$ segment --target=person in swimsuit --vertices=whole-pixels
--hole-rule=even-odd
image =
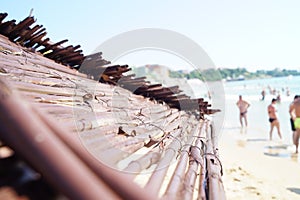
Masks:
[[[295,110],[293,109],[292,108],[293,103],[296,99],[300,97],[299,95],[295,95],[293,102],[290,104],[289,109],[290,119],[291,129],[293,133],[293,138],[292,136],[293,140],[293,144],[296,145],[296,141],[294,140],[296,140],[295,135],[296,137],[296,129],[294,123],[294,119],[296,118],[295,114]]]
[[[243,123],[242,119],[244,119],[245,123],[245,127],[246,126],[248,125],[247,118],[247,110],[250,106],[250,105],[247,101],[243,100],[241,95],[239,95],[239,99],[236,104],[238,106],[240,113],[239,117],[241,126],[243,127]]]
[[[272,136],[273,128],[276,127],[277,129],[278,135],[281,140],[282,138],[280,130],[280,124],[278,120],[277,114],[276,111],[277,113],[276,104],[277,100],[274,98],[273,98],[270,105],[268,107],[268,111],[270,126],[270,130],[269,137],[270,135],[270,140],[272,140]]]
[[[300,98],[296,98],[290,106],[290,114],[291,112],[293,113],[294,111],[294,115],[291,115],[292,118],[294,122],[294,126],[296,130],[293,139],[294,139],[293,141],[296,147],[296,153],[298,153],[299,140],[300,134]]]
[[[261,93],[262,97],[261,100],[264,101],[266,94],[266,92],[264,88]]]

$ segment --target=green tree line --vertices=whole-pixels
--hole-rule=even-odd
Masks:
[[[294,76],[299,76],[300,72],[296,70],[280,69],[277,68],[272,70],[258,70],[255,72],[250,72],[245,68],[237,68],[233,69],[225,68],[222,69],[221,68],[217,69],[195,70],[194,70],[188,73],[183,73],[180,71],[170,71],[170,77],[177,78],[185,78],[190,79],[194,78],[199,79],[203,81],[215,81],[224,79],[237,78],[241,76],[242,76],[246,79],[268,78],[269,77],[282,77],[291,75]]]

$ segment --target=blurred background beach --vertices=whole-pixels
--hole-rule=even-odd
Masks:
[[[300,81],[300,76],[290,76],[286,77],[249,80],[226,82],[224,83],[225,97],[225,117],[223,127],[223,131],[220,136],[222,139],[227,134],[239,132],[243,134],[247,134],[247,142],[264,141],[269,140],[269,136],[270,124],[268,120],[267,106],[271,103],[272,98],[277,98],[280,94],[280,100],[277,104],[278,114],[281,132],[283,136],[282,144],[286,144],[289,150],[293,148],[292,143],[292,133],[290,125],[289,105],[293,101],[295,94],[300,94],[298,85]],[[247,117],[248,115],[248,127],[243,129],[241,127],[239,120],[239,111],[236,105],[239,95],[242,95],[244,100],[248,101],[251,105],[248,110]],[[273,131],[273,140],[278,141],[279,139],[276,128]],[[264,88],[266,95],[263,101],[261,93]],[[289,156],[287,155],[278,155],[281,156]]]
[[[295,147],[292,142],[292,133],[290,125],[289,105],[293,100],[295,95],[300,93],[299,83],[300,81],[300,76],[292,75],[277,77],[257,77],[250,79],[227,79],[226,77],[219,81],[210,82],[192,77],[176,78],[170,76],[170,72],[168,68],[160,65],[148,65],[144,67],[136,69],[134,72],[140,76],[146,76],[148,80],[170,86],[178,85],[183,92],[194,98],[202,98],[212,104],[212,107],[222,110],[214,115],[212,120],[216,127],[221,126],[219,129],[215,129],[219,137],[219,152],[224,174],[222,178],[227,198],[231,200],[250,199],[300,199],[300,162],[299,155],[294,153]],[[267,108],[273,98],[279,98],[277,105],[277,112],[280,123],[280,128],[283,139],[279,139],[276,128],[273,131],[273,140],[269,141],[270,124],[268,118]],[[248,127],[241,127],[239,119],[239,110],[236,104],[240,95],[242,95],[244,100],[250,103],[247,115],[248,117]],[[262,91],[265,90],[265,98],[262,100]]]
[[[219,134],[219,141],[220,155],[223,166],[224,173],[223,180],[226,193],[227,199],[300,199],[300,168],[299,155],[294,153],[296,149],[292,143],[292,132],[290,126],[289,105],[293,101],[294,95],[300,93],[298,85],[300,78],[299,76],[289,77],[272,78],[264,79],[224,82],[225,98],[225,116],[222,130]],[[271,98],[277,98],[278,92],[280,93],[281,101],[277,103],[278,113],[283,138],[282,142],[277,135],[277,129],[273,130],[273,140],[269,142],[269,136],[270,124],[268,121],[267,107],[271,102]],[[251,105],[248,110],[248,127],[241,127],[239,120],[239,111],[236,105],[239,95],[242,95],[244,100],[248,101]],[[265,100],[261,100],[262,97],[261,92],[264,88],[266,92]],[[276,89],[276,94],[271,94],[268,88]]]

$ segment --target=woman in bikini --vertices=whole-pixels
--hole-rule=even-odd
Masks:
[[[276,104],[277,100],[273,98],[271,103],[268,107],[268,111],[270,126],[270,140],[272,140],[272,136],[273,128],[276,127],[277,129],[278,135],[281,140],[282,138],[280,130],[280,124],[278,120],[277,114],[276,111],[277,113]]]

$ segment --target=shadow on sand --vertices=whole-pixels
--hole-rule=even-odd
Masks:
[[[283,144],[281,145],[268,145],[263,148],[274,149],[286,149],[290,146],[289,145]]]
[[[288,189],[287,187],[288,190],[295,193],[300,195],[300,188],[289,187]]]
[[[268,141],[267,139],[263,138],[251,138],[246,140],[249,142],[255,142]]]
[[[283,153],[273,152],[275,153],[271,152],[264,152],[264,155],[276,157],[280,157],[284,158],[285,156],[285,158],[290,157],[290,154],[288,153]]]
[[[291,157],[291,152],[288,150],[289,146],[290,145],[282,144],[271,144],[273,145],[268,145],[264,146],[264,155],[272,156],[277,157]]]

